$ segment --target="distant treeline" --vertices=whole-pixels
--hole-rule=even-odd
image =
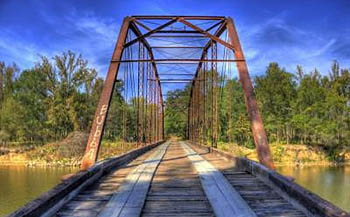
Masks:
[[[97,77],[96,69],[88,68],[86,60],[70,51],[69,51],[51,58],[42,56],[40,62],[36,64],[33,68],[20,71],[15,64],[10,65],[0,62],[0,143],[8,142],[33,141],[52,141],[61,139],[67,136],[71,131],[86,131],[91,123],[97,101],[103,85],[103,80]]]
[[[88,131],[92,121],[97,103],[103,86],[103,80],[97,77],[97,70],[88,67],[87,61],[80,56],[68,51],[52,58],[44,57],[32,68],[20,71],[15,64],[10,65],[0,62],[0,143],[11,142],[43,142],[60,140],[73,131]],[[269,64],[265,74],[254,78],[253,80],[258,101],[270,142],[295,143],[314,145],[321,145],[329,147],[350,146],[350,74],[349,69],[340,69],[338,62],[334,61],[327,76],[321,75],[317,69],[309,73],[305,73],[299,65],[294,73],[287,72],[276,63]],[[225,81],[219,97],[219,140],[225,142],[235,142],[239,144],[252,147],[253,143],[250,127],[239,80],[232,79]],[[126,109],[127,121],[127,138],[134,136],[136,131],[135,123],[136,113],[134,99],[127,107],[122,96],[123,83],[119,82],[116,85],[105,129],[104,137],[111,140],[122,137],[122,108]],[[188,103],[190,87],[188,86],[183,90],[176,90],[168,92],[165,104],[165,130],[168,135],[186,136]]]
[[[270,142],[291,143],[315,145],[320,145],[328,147],[350,146],[350,74],[349,69],[340,69],[338,62],[334,61],[327,76],[322,76],[318,70],[316,69],[309,73],[305,73],[301,66],[297,66],[296,73],[291,73],[282,68],[276,63],[270,63],[264,75],[256,77],[253,80],[258,102],[263,118],[265,126]],[[226,80],[221,92],[219,99],[219,140],[225,142],[235,142],[239,144],[252,147],[253,143],[249,121],[247,114],[242,91],[241,86],[238,80]],[[168,99],[166,103],[166,132],[169,134],[186,137],[187,115],[186,111],[188,104],[188,99],[189,87],[184,90],[176,90],[168,93]]]

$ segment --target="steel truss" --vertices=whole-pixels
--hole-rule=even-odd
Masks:
[[[210,143],[213,148],[217,147],[219,126],[218,119],[218,103],[219,91],[218,64],[231,64],[235,62],[243,91],[246,107],[248,112],[257,153],[260,162],[270,168],[274,168],[270,150],[262,119],[259,110],[247,66],[233,20],[229,17],[215,16],[133,16],[124,18],[112,57],[90,132],[87,147],[82,162],[81,169],[85,170],[93,165],[97,159],[107,115],[110,107],[113,92],[121,64],[137,64],[137,94],[136,98],[137,116],[137,136],[137,145],[143,145],[164,140],[164,110],[161,83],[183,83],[190,82],[191,90],[188,111],[188,138],[195,143]],[[160,75],[167,75],[167,73],[158,73],[158,66],[170,64],[174,65],[187,64],[196,64],[197,68],[192,74],[194,79],[184,78],[171,78],[161,79]],[[160,52],[166,49],[201,50],[200,58],[185,57],[167,58],[154,58],[155,49]],[[182,44],[174,45],[163,43],[152,45],[149,40],[157,40],[179,39],[190,40],[206,40],[205,45]],[[218,59],[218,49],[220,45],[234,54],[234,59]],[[128,118],[124,110],[123,115],[123,141],[127,140],[127,128]],[[122,77],[127,92],[131,77],[130,73]],[[220,38],[225,31],[228,36],[228,41]],[[181,72],[184,76],[192,75]],[[127,100],[129,93],[124,94]],[[139,49],[132,50],[135,46]],[[135,50],[139,51],[136,55]],[[181,24],[181,27],[175,26]],[[205,22],[200,24],[197,22]],[[122,55],[128,53],[130,55]]]

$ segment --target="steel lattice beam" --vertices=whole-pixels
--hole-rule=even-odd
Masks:
[[[206,92],[208,88],[206,82],[207,78],[208,63],[211,63],[211,71],[216,71],[217,63],[236,63],[240,79],[243,89],[244,96],[254,138],[256,148],[260,162],[270,168],[274,168],[272,158],[262,120],[257,104],[252,84],[237,33],[232,19],[228,17],[216,16],[132,16],[124,19],[112,57],[103,89],[100,98],[92,125],[85,153],[82,162],[81,168],[84,170],[93,165],[97,159],[106,119],[110,105],[111,98],[118,73],[119,68],[121,63],[137,63],[143,65],[138,72],[142,73],[141,78],[152,75],[151,79],[145,80],[151,82],[140,87],[147,88],[147,92],[141,91],[144,98],[157,105],[149,108],[151,117],[148,123],[154,127],[146,132],[149,141],[160,140],[164,138],[164,107],[161,83],[186,82],[192,82],[188,112],[188,137],[195,142],[202,140],[204,131],[195,126],[202,124],[207,125],[205,116],[206,108]],[[194,75],[194,79],[159,79],[159,75],[157,69],[157,64],[196,64],[198,65]],[[151,47],[147,39],[148,37],[157,38],[165,37],[170,38],[198,38],[209,39],[204,47],[188,46],[156,46]],[[152,49],[168,49],[202,49],[202,54],[200,59],[186,59],[182,58],[172,59],[155,59],[153,53]],[[138,59],[122,59],[123,50],[131,46],[138,42],[146,49],[147,53],[142,52]],[[222,45],[230,50],[234,52],[235,59],[217,59],[217,44]],[[146,25],[147,20],[164,20],[164,23],[153,29]],[[211,116],[217,118],[217,93],[212,93],[212,102],[211,106],[216,108]],[[214,22],[202,30],[194,21],[207,20]],[[192,29],[168,28],[177,21]],[[129,29],[135,34],[136,38],[126,41],[127,36]],[[220,37],[224,31],[227,31],[230,41],[224,41]],[[217,90],[216,83],[217,78],[212,77],[212,91]],[[143,105],[142,115],[148,112],[148,107]],[[144,35],[137,26],[139,26],[148,31]],[[218,123],[216,121],[212,127],[216,128]],[[212,58],[208,58],[208,52],[211,52],[211,57]],[[210,33],[210,31],[216,29],[215,33]],[[204,117],[199,113],[204,111]],[[213,138],[218,136],[213,132]],[[141,117],[148,121],[147,117]]]

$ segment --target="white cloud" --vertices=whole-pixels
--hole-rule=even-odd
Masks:
[[[40,55],[48,55],[47,51],[40,48],[35,44],[27,41],[19,35],[9,31],[2,30],[0,33],[0,55],[4,58],[0,61],[4,61],[8,64],[13,63],[13,62],[19,65],[19,67],[23,69],[31,67],[40,59]]]
[[[244,28],[247,25],[242,25],[237,29],[242,31],[240,33],[241,39],[246,56],[250,71],[253,76],[264,73],[267,65],[271,62],[278,62],[280,66],[284,67],[291,72],[295,72],[296,65],[303,65],[306,72],[313,70],[314,68],[318,68],[324,75],[328,73],[328,70],[333,59],[330,55],[330,51],[336,42],[336,38],[330,38],[325,35],[322,37],[311,31],[304,30],[286,23],[285,15],[281,15],[269,19],[262,23]]]

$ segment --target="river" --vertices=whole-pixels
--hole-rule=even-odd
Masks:
[[[30,201],[34,199],[41,194],[47,191],[56,185],[60,182],[60,177],[66,174],[73,173],[78,170],[75,168],[31,168],[24,166],[0,166],[0,217],[3,217],[17,209],[21,206]]]
[[[78,168],[30,168],[23,166],[0,166],[0,217],[5,216],[38,196],[42,193],[48,190],[60,182],[60,178],[63,175],[75,172]],[[330,166],[309,166],[305,167],[279,167],[277,170],[283,174],[295,177],[297,183],[298,183],[332,202],[345,210],[350,211],[350,166],[340,166],[336,167]]]
[[[294,177],[297,183],[331,202],[336,205],[347,211],[350,211],[350,164],[345,166],[320,166],[288,167],[280,167],[276,169],[282,174]]]

